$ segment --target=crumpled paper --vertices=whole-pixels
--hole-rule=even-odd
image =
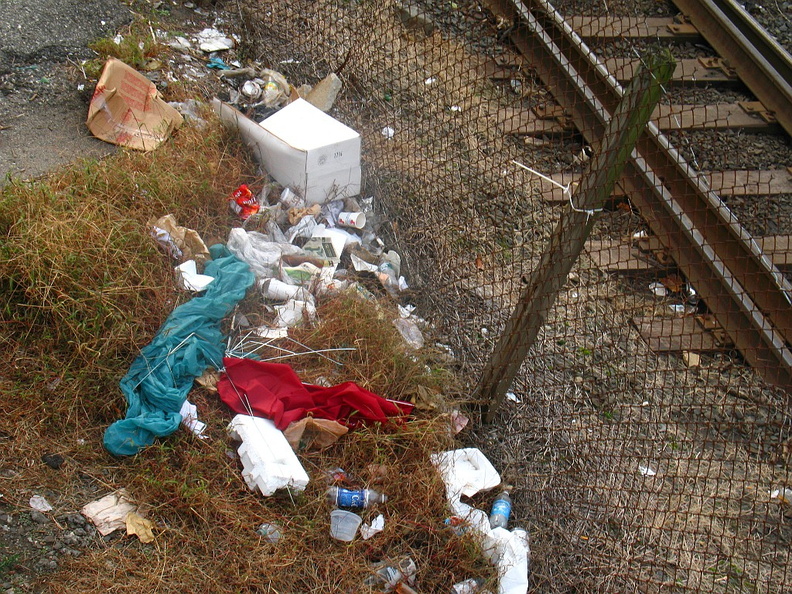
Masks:
[[[178,225],[173,214],[167,214],[154,221],[150,221],[148,225],[152,228],[152,235],[163,247],[170,256],[182,262],[190,260],[194,260],[198,265],[202,265],[211,258],[207,247],[198,233],[194,230]]]
[[[370,524],[366,523],[362,524],[360,528],[360,533],[364,541],[367,540],[384,529],[385,521],[384,515],[380,514],[372,520]]]
[[[105,536],[119,529],[126,527],[126,516],[131,512],[136,512],[138,507],[129,500],[126,490],[122,489],[116,492],[111,493],[100,499],[87,504],[81,509],[81,513],[93,523],[101,535]]]

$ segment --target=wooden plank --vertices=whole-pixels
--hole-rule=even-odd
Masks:
[[[774,264],[780,268],[788,268],[792,267],[792,236],[766,236],[768,237],[759,238],[758,242],[763,252],[769,256]]]
[[[686,351],[709,352],[727,350],[727,347],[718,343],[712,333],[704,329],[694,317],[664,318],[634,318],[633,322],[642,338],[653,352],[662,353]]]
[[[506,80],[511,79],[523,72],[529,70],[529,66],[525,60],[521,55],[508,52],[485,60],[481,66],[480,69],[484,76],[497,80]]]
[[[570,133],[574,131],[574,127],[562,125],[557,119],[545,119],[538,117],[533,111],[517,108],[506,108],[500,107],[497,112],[504,134],[516,134],[534,136],[540,136],[544,135],[553,136],[557,136]]]
[[[652,236],[636,241],[630,239],[616,240],[592,240],[586,243],[585,248],[594,265],[606,272],[629,273],[663,268],[663,256],[657,253],[663,251],[663,246],[656,237]],[[792,236],[769,236],[756,239],[761,249],[771,260],[775,266],[784,269],[792,268]]]
[[[556,184],[559,184],[565,187],[571,184],[573,192],[579,181],[580,175],[575,173],[557,173],[549,176],[555,183],[549,182],[537,176],[535,177],[538,190],[542,201],[551,204],[564,203],[568,202],[568,196],[564,194],[564,190]],[[617,183],[611,196],[612,199],[623,199],[626,194],[621,186]],[[530,172],[525,174],[530,176]]]
[[[572,16],[566,19],[573,29],[584,39],[609,39],[632,38],[672,38],[682,40],[695,40],[700,38],[700,33],[693,27],[688,24],[679,24],[671,17],[624,17],[618,18],[608,17]]]
[[[787,169],[753,171],[743,170],[730,170],[718,172],[702,172],[711,189],[721,196],[766,196],[792,194],[792,173]],[[550,182],[537,178],[541,199],[550,204],[564,203],[568,201],[562,190]],[[550,178],[564,186],[577,183],[579,175],[571,173],[551,174]],[[625,193],[619,184],[611,196],[615,199],[624,199]]]
[[[747,113],[739,104],[691,105],[674,105],[658,105],[651,118],[661,131],[684,130],[705,130],[738,129],[754,132],[772,131],[777,129],[777,124],[771,123],[756,114]],[[505,134],[538,135],[562,135],[574,130],[570,120],[566,118],[543,119],[541,115],[525,109],[500,107],[497,112]],[[548,113],[556,113],[545,106],[544,111]]]
[[[726,85],[739,84],[739,80],[733,72],[721,66],[721,62],[716,59],[711,61],[701,59],[690,58],[678,60],[671,82],[676,85],[705,85],[709,84]],[[495,57],[486,59],[480,69],[484,76],[496,80],[509,80],[519,76],[531,69],[523,57],[516,54],[508,53]],[[613,57],[604,59],[604,63],[609,72],[614,75],[621,84],[625,85],[633,78],[642,61],[636,58],[626,58]]]
[[[616,240],[591,240],[586,243],[585,249],[595,266],[600,269],[609,272],[617,272],[622,273],[647,271],[662,268],[651,255],[642,253],[632,242],[628,242]]]
[[[742,170],[733,170],[705,173],[712,189],[723,196],[770,195],[792,194],[792,172],[788,169],[776,169],[772,170],[758,170],[754,171]]]
[[[677,85],[734,84],[740,83],[737,78],[726,73],[723,69],[708,67],[698,59],[682,59],[677,61],[676,67],[671,82]],[[609,72],[615,76],[623,86],[631,80],[641,63],[640,59],[620,58],[606,58],[604,63]]]
[[[748,130],[757,132],[771,130],[777,126],[756,115],[748,113],[739,105],[735,104],[695,105],[659,105],[653,114],[652,119],[661,131],[684,130],[703,130],[736,129]]]

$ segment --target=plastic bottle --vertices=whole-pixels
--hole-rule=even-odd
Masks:
[[[378,503],[385,503],[387,500],[387,496],[372,489],[351,490],[335,486],[331,486],[327,492],[327,496],[330,503],[343,508],[361,509],[366,508]]]
[[[405,557],[394,563],[387,561],[382,561],[372,566],[372,574],[365,579],[363,583],[367,586],[375,586],[380,585],[384,586],[386,592],[394,591],[411,592],[416,592],[403,582],[413,583],[417,572],[417,566],[411,557]]]
[[[497,527],[506,528],[511,512],[512,502],[508,491],[503,491],[498,496],[493,503],[491,512],[489,517],[490,525],[493,529]]]

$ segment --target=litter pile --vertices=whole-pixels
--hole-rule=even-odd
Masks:
[[[325,448],[363,424],[398,425],[408,423],[414,405],[380,396],[352,382],[318,386],[304,383],[289,365],[261,357],[265,347],[285,353],[275,360],[296,355],[283,345],[293,328],[315,323],[320,300],[342,293],[373,302],[380,298],[400,299],[408,287],[401,269],[401,257],[378,237],[372,197],[361,199],[361,143],[359,134],[326,113],[341,89],[341,80],[331,74],[312,90],[292,87],[277,71],[228,66],[217,54],[207,62],[227,81],[244,79],[231,100],[252,102],[269,110],[260,123],[250,119],[229,104],[215,99],[212,107],[223,123],[236,130],[261,167],[259,188],[243,184],[229,192],[228,204],[239,224],[230,230],[226,243],[207,247],[196,231],[179,226],[173,214],[149,222],[152,236],[174,261],[178,285],[197,294],[172,312],[150,344],[143,349],[120,384],[128,404],[127,416],[108,427],[103,443],[115,455],[132,455],[183,425],[203,439],[206,427],[187,398],[195,380],[219,371],[216,389],[221,400],[236,414],[227,427],[228,436],[237,443],[243,478],[249,489],[269,497],[281,488],[293,493],[305,490],[311,479],[297,455],[306,448]],[[502,484],[499,475],[479,450],[454,450],[436,454],[432,460],[444,481],[450,513],[445,524],[458,535],[474,534],[485,556],[499,569],[501,593],[527,592],[529,549],[524,529],[505,529],[512,509],[507,486],[497,499],[491,516],[461,500]],[[119,61],[110,60],[94,95],[87,123],[100,138],[142,150],[153,150],[184,122],[176,109],[194,114],[186,119],[200,125],[201,117],[194,103],[170,106],[162,102],[153,84]],[[340,467],[326,495],[334,508],[329,519],[331,537],[343,542],[373,538],[384,529],[388,517],[381,513],[366,523],[355,511],[374,506],[387,508],[388,494],[351,483]],[[83,508],[83,513],[98,525],[123,527],[149,542],[152,526],[122,492]],[[363,585],[385,592],[415,592],[419,585],[416,563],[409,556],[378,562]],[[424,346],[423,321],[412,315],[413,306],[399,304],[401,316],[392,321],[411,349]],[[217,52],[234,45],[234,40],[207,29],[198,35],[203,52]],[[261,323],[253,325],[236,307],[255,286]],[[270,523],[259,526],[259,533],[270,543],[278,543],[285,528]],[[453,592],[482,592],[483,581],[472,577],[451,587]],[[127,121],[144,122],[131,132],[116,124]]]

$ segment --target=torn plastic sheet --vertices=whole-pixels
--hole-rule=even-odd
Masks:
[[[499,527],[494,529],[490,527],[488,514],[461,501],[461,495],[472,496],[482,490],[492,489],[500,483],[500,476],[489,461],[479,449],[467,448],[432,455],[431,459],[439,471],[445,483],[449,509],[453,515],[463,520],[469,530],[473,531],[481,540],[482,549],[489,560],[498,568],[499,582],[498,594],[525,594],[528,589],[529,561],[529,551],[521,529],[511,531]]]
[[[316,309],[311,295],[311,300],[305,301],[290,299],[284,304],[275,306],[276,316],[274,324],[279,327],[283,327],[287,328],[297,326],[307,319],[313,321],[316,317]]]
[[[230,231],[227,244],[228,250],[241,260],[249,265],[252,272],[258,278],[264,279],[278,277],[282,254],[302,254],[303,250],[291,244],[270,242],[264,234],[254,231],[248,232],[241,228],[235,228]]]
[[[234,39],[225,35],[217,29],[211,28],[206,28],[198,33],[196,37],[198,41],[199,47],[203,52],[208,53],[231,49],[236,45]]]
[[[29,504],[31,508],[42,513],[52,511],[53,509],[47,499],[42,496],[38,495],[33,495],[29,500]]]
[[[408,345],[415,349],[421,349],[424,345],[424,338],[422,333],[415,321],[409,318],[402,318],[400,317],[393,320],[392,322]]]
[[[156,437],[169,435],[177,430],[182,419],[179,412],[195,378],[200,376],[208,366],[220,368],[224,350],[225,338],[220,329],[221,321],[245,295],[255,278],[247,265],[232,255],[220,244],[209,249],[214,259],[207,264],[205,273],[216,278],[204,293],[177,307],[168,317],[150,344],[141,351],[119,384],[128,404],[126,417],[112,424],[105,432],[104,445],[114,455],[134,455],[142,448],[152,444]]]

